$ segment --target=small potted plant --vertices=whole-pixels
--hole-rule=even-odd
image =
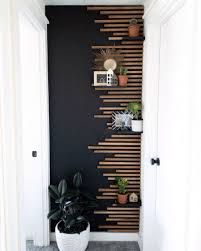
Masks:
[[[127,68],[121,66],[119,69],[119,77],[118,75],[119,82],[119,86],[124,87],[128,86],[127,85],[128,79],[127,72],[128,72]]]
[[[64,251],[68,250],[73,251],[85,251],[88,245],[90,229],[90,224],[87,218],[87,215],[96,205],[95,199],[89,195],[80,191],[80,188],[82,184],[82,177],[79,172],[74,175],[73,184],[71,188],[67,184],[66,180],[62,180],[58,186],[49,185],[49,191],[50,195],[55,201],[54,209],[48,214],[48,218],[58,221],[55,228],[56,238],[57,244],[60,251]]]
[[[137,19],[131,19],[130,22],[128,29],[129,37],[138,37],[139,35],[140,29],[140,25],[138,23]]]
[[[141,118],[141,116],[142,104],[137,102],[132,102],[134,103],[129,103],[127,109],[129,112],[133,114],[132,127],[132,131],[137,132],[142,132],[143,130],[143,122]]]
[[[128,180],[125,178],[119,177],[115,177],[115,180],[118,187],[118,203],[121,204],[126,204],[128,200],[128,196],[127,192],[126,187],[128,184]]]

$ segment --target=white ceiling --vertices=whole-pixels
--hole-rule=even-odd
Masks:
[[[143,4],[144,0],[45,0],[46,5],[108,5],[128,5]]]

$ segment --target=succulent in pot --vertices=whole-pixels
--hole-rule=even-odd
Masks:
[[[119,82],[119,86],[124,87],[126,87],[127,86],[128,78],[127,74],[128,70],[127,68],[121,66],[119,69],[119,77],[118,75]]]
[[[128,180],[126,178],[118,177],[119,176],[115,177],[116,184],[118,187],[118,203],[121,204],[126,204],[128,201],[128,196],[127,192],[126,187],[128,184]]]
[[[129,112],[133,114],[132,127],[132,131],[137,132],[142,132],[143,130],[143,122],[141,118],[142,104],[138,102],[131,102],[133,103],[129,103],[127,109]]]
[[[54,201],[54,209],[52,209],[48,215],[48,219],[56,220],[57,224],[55,228],[56,238],[57,244],[60,251],[64,251],[68,250],[75,251],[85,251],[88,245],[90,229],[90,225],[89,221],[87,217],[91,210],[96,207],[96,199],[87,193],[85,193],[80,190],[82,183],[82,176],[80,172],[79,172],[74,175],[72,184],[74,185],[70,186],[64,179],[60,181],[59,186],[49,185],[49,193]]]
[[[140,29],[140,25],[138,23],[137,19],[134,19],[134,18],[130,20],[130,23],[128,29],[129,37],[138,37],[139,35]]]

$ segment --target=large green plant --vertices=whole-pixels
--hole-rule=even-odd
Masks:
[[[119,176],[115,177],[116,185],[117,183],[118,188],[119,192],[118,190],[119,194],[126,194],[127,190],[126,192],[126,187],[128,184],[128,180],[126,178],[118,177]]]
[[[127,109],[127,110],[133,114],[133,118],[136,120],[139,120],[141,117],[142,104],[138,102],[131,102],[133,103],[129,103]]]
[[[48,219],[52,219],[60,222],[58,227],[59,227],[60,232],[69,234],[80,233],[86,229],[88,225],[88,221],[87,216],[92,209],[96,207],[96,199],[87,193],[81,192],[80,190],[82,183],[82,176],[79,172],[74,175],[72,185],[67,184],[66,180],[61,180],[58,186],[50,185],[49,188],[49,193],[53,200],[54,200],[54,204],[55,208],[48,213]]]

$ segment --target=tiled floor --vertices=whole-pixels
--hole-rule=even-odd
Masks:
[[[140,251],[138,244],[135,242],[90,242],[88,247],[87,250],[88,251]],[[33,242],[27,242],[27,251],[58,251],[56,244],[57,243],[52,243],[50,247],[41,248],[39,247],[34,247],[32,243]]]

